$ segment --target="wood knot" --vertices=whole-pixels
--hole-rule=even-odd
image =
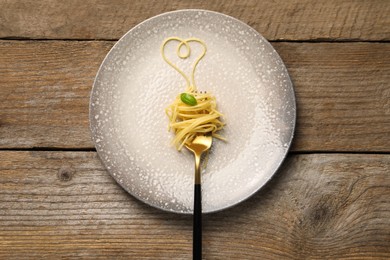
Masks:
[[[315,234],[319,235],[318,234],[322,232],[326,232],[333,224],[333,220],[335,219],[337,212],[338,205],[337,201],[337,197],[329,196],[323,196],[318,200],[316,201],[314,205],[305,212],[306,217],[305,218],[305,226]]]
[[[329,221],[332,216],[331,213],[332,215],[330,208],[327,207],[329,206],[321,205],[317,206],[319,207],[315,207],[311,215],[311,221],[313,225],[313,226],[317,225],[322,222],[326,222]]]
[[[74,170],[72,168],[68,167],[61,167],[59,170],[57,175],[60,180],[61,181],[66,182],[71,180],[74,174]]]

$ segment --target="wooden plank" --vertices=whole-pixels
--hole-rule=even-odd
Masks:
[[[0,46],[0,95],[3,101],[0,107],[0,147],[60,147],[64,148],[74,147],[79,148],[92,147],[88,125],[88,108],[89,96],[95,75],[102,60],[114,43],[111,42],[30,42],[1,41]]]
[[[123,191],[104,170],[95,152],[22,152],[0,151],[0,259],[20,259],[27,256],[31,259],[62,258],[117,259],[123,257],[134,259],[189,259],[191,255],[192,225],[190,216],[163,212],[145,205]],[[204,258],[212,259],[385,259],[390,257],[390,155],[330,154],[291,155],[278,173],[265,188],[246,201],[228,210],[204,216]]]
[[[197,1],[188,0],[158,1],[149,0],[135,1],[118,0],[114,1],[96,1],[72,0],[71,3],[58,0],[24,1],[0,0],[0,38],[65,39],[117,39],[135,25],[152,16],[168,11],[193,8],[198,9],[206,9],[221,12],[237,18],[250,25],[270,40],[360,40],[377,41],[390,39],[390,17],[390,4],[388,0],[355,1],[339,0],[323,0],[319,1],[307,0],[294,0],[290,1],[278,0],[273,1],[239,0],[221,2],[216,0],[210,1],[203,0]]]
[[[298,116],[296,134],[292,150],[297,151],[390,151],[390,44],[386,43],[272,43],[285,61],[295,85],[298,105]],[[88,108],[89,96],[94,77],[100,64],[114,42],[34,41],[0,41],[0,98],[0,148],[20,148],[47,147],[87,149],[93,148],[88,125]]]
[[[279,43],[273,44],[286,64],[295,86],[297,101],[298,115],[295,140],[292,149],[296,151],[390,151],[390,44],[342,43],[338,44],[326,43],[301,44],[297,43]]]

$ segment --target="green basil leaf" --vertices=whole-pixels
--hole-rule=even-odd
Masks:
[[[182,102],[188,105],[193,106],[197,105],[197,101],[195,97],[193,95],[186,93],[182,93],[180,96]]]

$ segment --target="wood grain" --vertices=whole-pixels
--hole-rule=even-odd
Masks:
[[[295,140],[292,149],[296,151],[377,151],[390,152],[390,44],[344,43],[337,44],[327,43],[302,44],[298,43],[279,43],[273,44],[286,64],[295,86],[297,101],[298,114]]]
[[[377,151],[390,152],[390,44],[386,43],[272,43],[285,62],[295,85],[298,111],[296,135],[293,145],[293,151]],[[0,148],[31,148],[35,147],[93,149],[88,124],[88,110],[89,96],[94,77],[103,58],[112,46],[114,42],[64,41],[0,41],[0,95],[2,99],[0,106]]]
[[[152,16],[168,11],[193,8],[198,9],[206,9],[225,13],[241,20],[250,25],[270,40],[350,40],[377,41],[390,39],[390,17],[390,4],[388,0],[355,1],[345,0],[323,0],[319,1],[307,0],[298,0],[286,1],[282,0],[268,1],[246,0],[222,1],[214,0],[210,1],[204,0],[168,0],[160,1],[146,0],[128,1],[124,0],[108,1],[74,0],[70,1],[50,0],[33,1],[29,0],[22,1],[0,0],[0,38],[62,39],[117,39],[135,25]]]
[[[95,75],[101,62],[113,44],[112,42],[40,42],[28,41],[24,42],[6,41],[0,41],[0,94],[2,101],[0,108],[0,147],[58,147],[67,148],[72,147],[81,148],[92,147],[88,125],[88,111],[89,95]]]
[[[190,216],[163,212],[145,205],[123,191],[104,170],[95,152],[20,152],[0,151],[0,259],[80,258],[87,259],[151,259],[189,259],[191,255],[192,225]],[[225,211],[204,216],[204,259],[385,259],[390,257],[390,155],[311,154],[290,156],[276,176],[266,187],[244,203]]]

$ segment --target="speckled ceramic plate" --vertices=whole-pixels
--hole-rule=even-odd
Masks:
[[[194,164],[193,156],[189,151],[177,152],[170,144],[173,135],[166,130],[168,122],[164,110],[172,101],[176,95],[185,89],[185,82],[181,76],[164,62],[160,53],[160,46],[165,38],[175,36],[183,38],[196,37],[204,40],[208,48],[207,54],[198,66],[195,77],[199,90],[207,90],[216,96],[220,111],[225,114],[226,129],[222,132],[229,142],[215,140],[209,156],[208,164],[202,175],[203,212],[214,212],[230,207],[248,198],[262,187],[278,169],[286,155],[292,140],[296,115],[296,108],[293,87],[287,71],[280,57],[269,43],[257,32],[247,25],[231,17],[215,12],[200,10],[183,10],[162,14],[147,20],[133,28],[118,41],[108,54],[101,66],[95,79],[90,102],[90,121],[93,139],[99,156],[113,178],[132,195],[149,205],[165,210],[180,213],[192,213],[193,207]],[[178,61],[172,54],[171,59],[188,73],[192,60]],[[200,47],[195,43],[192,47],[194,58],[200,51]],[[168,45],[166,52],[173,53],[174,47]]]

